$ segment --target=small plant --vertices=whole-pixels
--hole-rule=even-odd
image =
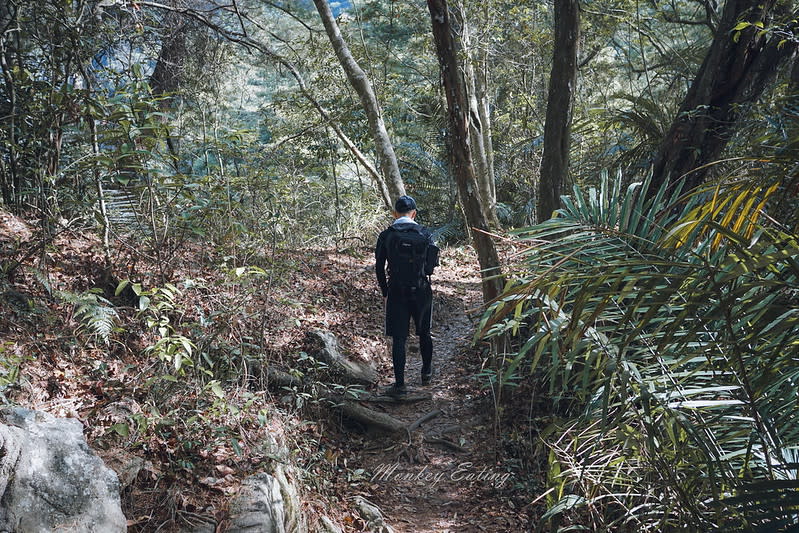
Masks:
[[[196,346],[190,339],[178,333],[171,321],[170,314],[177,312],[176,297],[182,293],[175,285],[168,283],[163,287],[157,287],[147,290],[143,289],[140,283],[131,283],[127,280],[123,280],[116,289],[116,294],[120,294],[129,284],[134,292],[139,298],[139,316],[143,317],[148,328],[157,332],[158,339],[155,343],[145,349],[145,353],[151,353],[157,356],[160,360],[172,365],[175,372],[182,373],[185,366],[194,366],[193,354]]]
[[[15,386],[18,382],[20,377],[20,368],[23,362],[30,358],[13,349],[14,343],[8,342],[0,343],[0,397],[6,403],[5,392],[7,388]]]
[[[74,316],[80,323],[75,333],[88,332],[88,335],[101,341],[106,344],[110,343],[111,336],[115,329],[118,314],[109,300],[100,295],[102,290],[98,288],[94,288],[79,294],[66,291],[59,291],[58,295],[62,301],[73,305],[75,309]]]

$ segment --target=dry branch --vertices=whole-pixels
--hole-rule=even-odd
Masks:
[[[363,406],[356,402],[347,401],[335,405],[345,416],[369,426],[376,427],[392,433],[407,432],[407,427],[405,423],[387,414],[376,411]]]
[[[415,421],[409,425],[408,424],[407,431],[410,433],[417,429],[424,423],[438,416],[444,412],[440,410],[435,410],[426,414]]]

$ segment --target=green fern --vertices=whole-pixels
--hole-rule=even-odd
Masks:
[[[82,293],[74,293],[66,291],[59,291],[59,297],[63,302],[74,305],[74,317],[81,323],[75,333],[87,332],[91,336],[97,338],[105,344],[109,343],[119,317],[111,302],[101,295],[102,290],[94,288]]]

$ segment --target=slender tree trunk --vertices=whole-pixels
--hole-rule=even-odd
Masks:
[[[184,82],[185,61],[188,53],[186,39],[186,25],[176,13],[170,12],[166,19],[166,26],[174,29],[171,34],[165,36],[162,41],[158,59],[149,80],[153,95],[160,98],[158,107],[164,112],[174,110],[173,96],[180,90]],[[168,119],[165,115],[161,120],[167,132],[166,143],[176,171],[178,170],[180,137],[172,134]]]
[[[539,223],[549,219],[560,206],[561,189],[568,173],[572,103],[576,80],[579,33],[579,9],[577,0],[555,0],[554,16],[555,24],[555,31],[553,61],[549,83],[547,109],[544,136],[544,149],[538,190],[537,209],[537,219]]]
[[[489,68],[488,70],[487,52],[481,51],[483,57],[478,61],[479,73],[475,78],[477,94],[478,110],[479,117],[482,125],[482,134],[488,175],[487,178],[490,194],[492,210],[496,217],[496,180],[494,164],[493,139],[493,129],[492,125],[488,92],[489,83],[488,76]]]
[[[375,144],[378,160],[390,195],[395,199],[405,194],[405,189],[400,173],[397,159],[383,120],[380,107],[368,77],[355,60],[342,36],[328,4],[327,0],[313,0],[337,57],[350,83],[360,98],[363,109],[366,113],[371,134]]]
[[[7,30],[19,22],[17,10],[12,8],[13,4],[2,2],[0,6],[0,67],[7,92],[6,96],[7,104],[3,106],[8,117],[8,140],[7,144],[8,156],[8,163],[4,172],[3,195],[6,205],[18,207],[21,203],[21,186],[20,173],[18,168],[17,135],[17,118],[19,114],[19,106],[13,70],[13,63],[18,56],[20,32]]]
[[[96,191],[98,197],[99,217],[102,229],[102,239],[105,262],[105,266],[109,267],[111,263],[110,246],[110,221],[108,214],[102,178],[98,164],[101,153],[97,126],[95,118],[91,110],[91,106],[86,106],[86,119],[90,128],[92,151],[94,158],[92,165],[92,171],[94,179]],[[81,73],[86,85],[88,95],[93,92],[93,85],[85,68],[81,68]]]
[[[450,23],[450,19],[446,0],[428,0],[427,4],[431,15],[433,36],[437,52],[448,109],[452,166],[468,225],[473,229],[472,237],[482,271],[482,285],[484,301],[487,303],[495,299],[501,293],[504,283],[502,278],[498,254],[494,242],[487,233],[489,224],[484,214],[483,204],[473,162],[470,143],[469,106],[465,83],[457,60],[458,48]]]
[[[739,22],[763,23],[767,28],[777,0],[727,0],[717,31],[710,48],[653,162],[653,175],[649,194],[653,194],[663,183],[684,180],[684,190],[689,190],[703,183],[709,170],[708,165],[717,160],[730,139],[742,106],[757,99],[774,76],[781,60],[792,53],[795,45],[790,43],[780,46],[780,37],[771,39],[757,27],[751,26],[737,33],[734,29]]]
[[[470,139],[474,164],[483,204],[484,215],[492,227],[499,227],[499,222],[496,215],[496,201],[493,171],[493,161],[489,161],[489,153],[491,149],[490,124],[484,107],[484,103],[478,99],[478,81],[476,73],[476,59],[466,12],[461,1],[457,8],[459,23],[461,28],[460,37],[462,48],[465,52],[464,57],[464,77],[467,87],[470,118]]]

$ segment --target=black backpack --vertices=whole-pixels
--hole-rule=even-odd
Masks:
[[[404,228],[399,228],[392,226],[386,244],[390,278],[390,283],[395,286],[408,288],[419,287],[433,271],[438,264],[438,248],[430,242],[430,237],[422,231],[422,227],[417,225]]]

